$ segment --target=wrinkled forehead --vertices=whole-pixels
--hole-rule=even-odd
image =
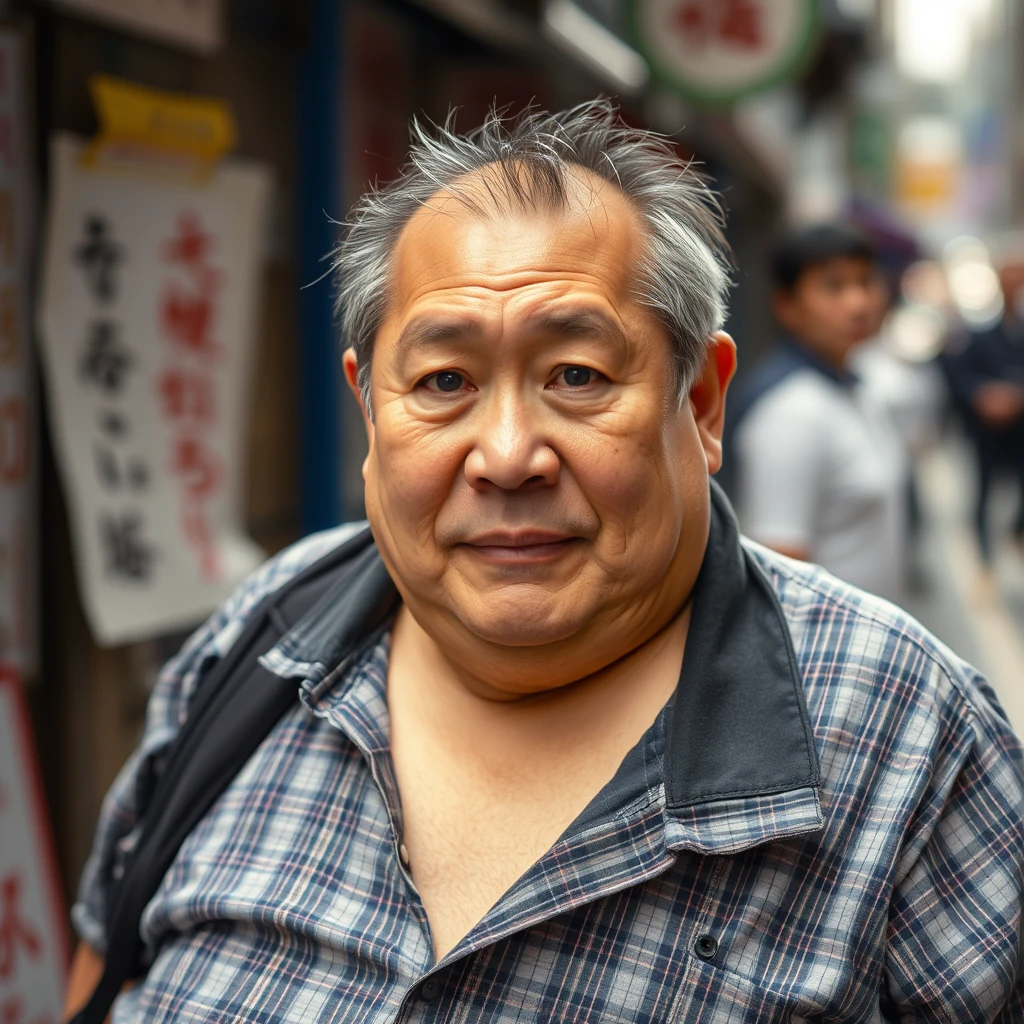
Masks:
[[[540,186],[533,193],[524,179],[524,194],[510,194],[508,182],[500,170],[486,168],[460,178],[452,187],[438,192],[407,222],[396,244],[392,266],[392,310],[431,290],[472,286],[514,288],[530,279],[558,278],[586,280],[615,297],[631,294],[645,241],[641,218],[627,198],[615,186],[581,168],[572,168],[565,176],[564,194],[556,197]]]

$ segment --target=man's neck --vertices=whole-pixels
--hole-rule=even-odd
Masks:
[[[531,696],[497,700],[464,666],[453,663],[403,606],[392,635],[388,683],[392,757],[402,805],[404,854],[430,923],[436,956],[441,957],[475,926],[517,879],[538,862],[613,776],[627,753],[641,739],[677,687],[690,615],[688,605],[668,626],[614,663],[573,683]]]
[[[475,749],[482,763],[503,759],[503,753],[525,754],[529,748],[541,761],[569,753],[574,737],[587,742],[599,731],[635,733],[634,720],[644,720],[642,732],[674,691],[681,665],[689,616],[689,605],[657,634],[602,669],[572,683],[526,696],[507,692],[451,659],[416,621],[404,605],[399,613],[392,638],[392,663],[413,659],[420,669],[413,677],[393,675],[389,682],[389,695],[395,686],[412,688],[401,697],[420,707],[423,725],[435,729],[468,752]]]

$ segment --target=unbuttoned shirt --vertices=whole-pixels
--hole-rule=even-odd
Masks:
[[[145,979],[115,1002],[114,1024],[173,1022],[596,1022],[1024,1021],[1020,953],[1024,842],[1021,749],[985,681],[897,608],[739,538],[729,505],[713,487],[712,530],[695,592],[685,655],[676,695],[595,800],[452,950],[436,961],[426,914],[404,854],[402,809],[389,750],[387,625],[337,664],[337,603],[321,602],[263,660],[273,672],[298,679],[299,698],[187,839],[144,914],[141,927],[151,965]],[[260,599],[353,532],[344,527],[306,540],[263,567],[193,638],[163,672],[152,697],[144,739],[107,798],[73,918],[82,938],[102,953],[107,904],[164,752],[185,719],[199,677],[232,644]]]

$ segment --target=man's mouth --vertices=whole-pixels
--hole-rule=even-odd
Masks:
[[[581,538],[563,533],[543,530],[526,530],[522,531],[494,531],[474,536],[460,544],[476,557],[494,564],[538,564],[556,559],[581,540]]]

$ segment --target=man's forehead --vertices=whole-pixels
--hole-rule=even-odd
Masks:
[[[426,291],[474,284],[501,289],[512,288],[533,278],[565,276],[590,280],[602,290],[618,292],[629,286],[643,241],[640,219],[624,195],[614,186],[582,170],[568,180],[564,206],[539,196],[537,205],[506,200],[493,182],[488,181],[485,170],[459,180],[454,191],[440,191],[412,217],[397,239],[393,269],[393,300],[400,304]]]

